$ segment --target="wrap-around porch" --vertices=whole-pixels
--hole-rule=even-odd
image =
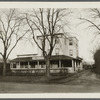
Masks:
[[[62,72],[60,71],[64,72],[63,71],[67,73],[69,72],[70,73],[78,72],[76,71],[79,70],[81,63],[81,61],[80,60],[72,59],[65,59],[60,57],[60,58],[59,60],[59,56],[58,58],[55,59],[55,58],[50,59],[50,72],[53,73]],[[19,70],[23,71],[21,72],[26,72],[27,71],[31,73],[35,73],[38,69],[39,72],[45,72],[46,71],[46,67],[45,62],[42,58],[42,61],[41,59],[37,60],[38,59],[30,60],[26,60],[28,61],[22,60],[17,60],[19,59],[15,60],[11,62],[11,66],[10,66],[12,71],[15,72]]]

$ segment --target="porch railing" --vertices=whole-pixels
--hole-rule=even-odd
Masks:
[[[11,69],[12,73],[35,73],[33,74],[40,73],[46,73],[46,69],[44,68],[39,68],[41,69],[37,68],[33,68],[27,69],[26,68],[20,69],[13,69],[15,68]],[[68,69],[66,68],[50,68],[50,73],[65,73],[63,74],[68,73]]]

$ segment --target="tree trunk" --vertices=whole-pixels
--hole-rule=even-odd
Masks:
[[[46,63],[46,77],[49,78],[50,78],[50,59],[48,58],[45,59]]]
[[[3,58],[3,76],[7,75],[6,74],[6,60],[7,59]]]

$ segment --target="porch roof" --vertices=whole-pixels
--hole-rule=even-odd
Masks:
[[[44,58],[42,57],[37,56],[35,57],[22,57],[16,58],[10,61],[13,62],[20,62],[33,61],[38,61],[36,60],[40,61],[44,61]],[[55,55],[51,56],[50,60],[73,60],[71,59],[78,60],[82,60],[82,59],[78,57],[76,58],[71,57],[63,55]]]
[[[19,57],[21,58],[16,58],[10,61],[13,62],[21,62],[32,61],[37,61],[37,60],[41,61],[45,59],[33,59],[33,57]]]
[[[71,59],[81,61],[83,59],[79,57],[76,58],[68,56],[62,55],[55,55],[51,57],[51,60],[73,60]]]
[[[82,58],[78,57],[77,57],[76,60],[80,60],[81,62]]]
[[[68,56],[62,55],[54,55],[49,59],[54,60],[72,60],[73,58]]]
[[[13,62],[17,62],[21,61],[22,62],[27,61],[31,61],[32,59],[32,57],[19,57],[21,58],[16,58],[10,61]]]

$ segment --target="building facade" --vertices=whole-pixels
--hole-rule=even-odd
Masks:
[[[66,73],[74,73],[79,71],[83,69],[82,64],[82,60],[79,56],[78,45],[78,41],[76,37],[69,37],[64,34],[60,33],[58,34],[56,34],[56,43],[52,53],[52,55],[50,59],[50,72],[53,73],[61,73],[59,72]],[[45,73],[46,69],[46,67],[45,63],[41,49],[37,47],[37,54],[30,54],[22,55],[18,55],[17,58],[13,59],[11,62],[11,67],[10,67],[13,73],[14,72],[21,71],[25,73],[27,72],[32,73],[36,73],[37,71],[41,73]],[[37,36],[37,40],[40,46],[42,46],[41,42],[42,38],[42,36]],[[50,50],[49,46],[48,41],[46,41],[45,50],[48,52]]]

